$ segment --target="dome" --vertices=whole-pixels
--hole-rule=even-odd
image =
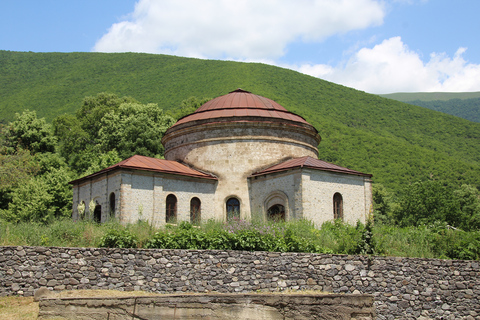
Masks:
[[[305,156],[318,157],[318,151],[317,147],[321,139],[316,129],[303,118],[287,110],[273,100],[238,89],[229,93],[206,102],[193,113],[182,118],[167,130],[161,141],[165,149],[164,155],[166,160],[179,161],[194,165],[197,169],[212,173],[221,180],[227,176],[233,182],[236,178],[239,183],[252,173],[286,158],[292,158]],[[239,176],[234,179],[235,174]]]
[[[263,97],[241,89],[238,89],[226,95],[218,97],[207,102],[200,107],[193,113],[178,120],[176,124],[169,129],[170,130],[176,127],[193,122],[223,122],[248,121],[255,117],[255,121],[280,121],[288,125],[312,126],[303,118],[289,111],[273,100]]]

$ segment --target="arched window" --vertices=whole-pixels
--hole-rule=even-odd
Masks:
[[[176,223],[177,217],[177,199],[175,195],[171,194],[167,196],[166,201],[166,222],[169,223]]]
[[[112,192],[110,195],[109,200],[109,204],[110,214],[114,216],[115,214],[116,205],[115,200],[115,194]]]
[[[94,210],[93,218],[95,222],[100,223],[101,221],[101,214],[102,212],[101,205],[97,203]]]
[[[197,225],[200,223],[201,219],[201,202],[199,198],[195,197],[191,199],[190,206],[190,219],[191,223]]]
[[[268,209],[267,214],[267,218],[268,220],[279,221],[285,221],[285,208],[283,205],[279,204],[275,204]]]
[[[235,218],[240,218],[240,202],[237,198],[231,197],[233,198],[229,198],[226,203],[227,215],[227,220],[229,220]]]
[[[339,193],[335,193],[333,197],[333,206],[334,220],[339,219],[343,220],[343,199],[341,194]]]

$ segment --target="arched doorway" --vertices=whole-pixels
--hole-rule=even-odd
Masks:
[[[201,202],[199,198],[195,197],[191,199],[190,204],[190,220],[192,224],[196,225],[200,224],[201,218]]]
[[[171,194],[169,194],[166,199],[166,222],[169,223],[176,223],[177,219],[177,199],[175,195]]]
[[[285,221],[285,208],[283,205],[279,204],[274,204],[276,205],[272,205],[267,211],[267,219],[273,221]]]
[[[227,200],[226,205],[227,216],[227,220],[229,220],[237,218],[239,219],[240,217],[240,202],[237,198],[233,197],[232,197]]]
[[[99,223],[101,222],[101,218],[102,210],[101,205],[97,203],[94,210],[93,218],[95,222]]]
[[[343,198],[341,194],[339,193],[335,193],[333,197],[333,210],[334,218],[335,220],[339,219],[343,220]]]

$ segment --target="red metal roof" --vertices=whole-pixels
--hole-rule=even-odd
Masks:
[[[251,176],[256,176],[289,170],[289,169],[300,168],[307,168],[324,171],[336,172],[348,174],[364,176],[371,177],[372,175],[353,170],[343,167],[321,160],[317,159],[307,156],[303,157],[291,159],[258,172],[253,173]]]
[[[86,179],[91,178],[110,171],[121,168],[130,169],[142,170],[187,176],[207,179],[216,180],[218,179],[214,176],[193,169],[187,166],[175,161],[160,159],[137,155],[131,157],[109,167],[92,174],[70,182],[71,185]]]
[[[226,95],[218,97],[207,102],[200,107],[193,113],[178,120],[174,126],[189,122],[198,120],[222,118],[237,117],[255,117],[274,118],[298,122],[309,125],[307,121],[302,117],[290,112],[279,104],[272,100],[261,96],[256,95],[242,89],[238,89]]]

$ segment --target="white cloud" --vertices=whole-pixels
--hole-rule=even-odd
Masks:
[[[123,52],[128,51],[172,54],[191,57],[229,59],[256,61],[279,58],[284,55],[286,46],[293,41],[316,42],[336,34],[382,24],[385,13],[383,1],[375,0],[248,0],[212,0],[208,1],[186,0],[140,0],[136,5],[130,19],[114,24],[110,29],[96,44],[93,50],[104,52]]]
[[[469,63],[462,56],[467,48],[459,48],[453,58],[445,54],[432,53],[428,62],[424,63],[417,52],[409,50],[399,37],[393,37],[371,48],[363,48],[359,50],[344,64],[336,67],[321,64],[315,65],[307,64],[292,68],[304,73],[361,90],[373,93],[412,92],[455,92],[480,91],[480,65]]]

